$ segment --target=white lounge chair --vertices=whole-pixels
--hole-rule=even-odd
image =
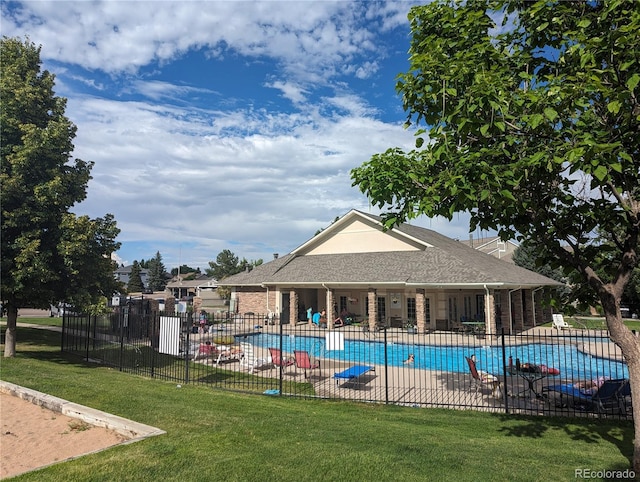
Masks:
[[[256,368],[269,364],[268,360],[264,358],[260,358],[256,357],[253,345],[245,342],[241,342],[240,344],[243,354],[243,356],[240,361],[240,366],[245,366],[249,369],[249,373],[253,373]]]
[[[554,314],[553,313],[552,318],[553,316],[552,327],[557,329],[558,330],[570,329],[573,327],[567,323],[564,319],[562,314]]]

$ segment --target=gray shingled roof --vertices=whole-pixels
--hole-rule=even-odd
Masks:
[[[439,285],[502,285],[506,287],[554,285],[562,284],[548,278],[481,252],[429,229],[404,224],[394,229],[433,246],[420,251],[379,252],[314,255],[299,256],[290,254],[256,267],[250,272],[244,272],[222,280],[220,284],[234,286],[260,285],[337,284],[364,284]],[[380,217],[359,213],[363,216],[380,221]]]

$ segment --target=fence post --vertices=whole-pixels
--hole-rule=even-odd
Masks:
[[[505,413],[508,414],[509,412],[508,400],[507,373],[506,353],[505,340],[504,328],[501,328],[501,333],[500,338],[501,342],[503,365],[503,369],[504,389],[502,390],[504,405],[505,403]]]
[[[189,367],[190,369],[189,357],[191,346],[190,341],[190,337],[192,326],[192,315],[187,314],[186,319],[187,317],[187,331],[185,353],[185,374],[184,383],[187,384],[189,383]],[[184,315],[180,313],[181,322],[180,320],[181,330],[183,323],[184,319]]]
[[[130,304],[129,302],[125,308],[121,311],[120,326],[120,343],[119,364],[118,362],[119,371],[122,371],[123,360],[124,340],[124,326],[126,321],[128,326],[128,320],[129,314]]]
[[[279,328],[279,346],[280,352],[279,375],[279,395],[281,396],[283,392],[283,365],[282,361],[283,347],[283,329],[284,325],[280,319]]]
[[[383,328],[384,336],[384,359],[385,381],[385,404],[389,404],[389,387],[388,366],[388,349],[387,336],[387,332],[386,328]]]
[[[68,335],[68,327],[66,322],[65,324],[65,319],[66,315],[63,310],[62,319],[62,326],[61,347],[61,351],[64,352],[65,350],[65,346],[66,338]],[[68,318],[67,321],[68,323]]]
[[[156,341],[156,325],[159,325],[158,315],[159,316],[158,311],[153,311],[150,318],[151,322],[151,361],[150,374],[153,379],[155,375],[155,365],[157,353],[159,350],[159,342],[160,344],[159,335],[158,331],[158,341]]]

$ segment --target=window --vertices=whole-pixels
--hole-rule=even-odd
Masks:
[[[472,318],[474,314],[473,312],[472,305],[472,300],[471,296],[464,296],[463,301],[463,316],[467,318],[468,319]]]
[[[425,310],[425,319],[427,326],[429,326],[431,321],[430,310],[430,300],[429,298],[425,298],[424,300]]]
[[[457,298],[455,297],[450,297],[449,300],[449,318],[448,316],[449,321],[458,321],[458,313]]]
[[[485,319],[485,299],[484,295],[476,295],[477,310],[475,316],[478,321],[484,321]]]
[[[378,296],[377,299],[377,316],[378,322],[384,322],[386,318],[386,301],[385,297],[381,296]]]
[[[347,306],[347,302],[348,300],[346,296],[340,296],[339,299],[339,308],[338,313],[342,313],[344,311],[348,311]]]
[[[414,298],[407,298],[407,318],[410,320],[416,320],[416,299]]]

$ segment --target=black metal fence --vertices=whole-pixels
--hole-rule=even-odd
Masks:
[[[384,328],[378,331],[370,331],[367,325],[350,325],[325,329],[305,323],[294,325],[280,324],[277,316],[248,313],[240,315],[225,313],[196,321],[191,314],[135,312],[127,309],[110,315],[90,316],[65,316],[63,322],[62,351],[80,355],[85,360],[114,367],[124,371],[183,384],[205,384],[214,387],[286,396],[345,399],[422,407],[447,407],[527,414],[632,418],[628,371],[618,347],[608,340],[607,332],[575,329],[559,331],[548,328],[535,328],[518,335],[487,336],[481,333],[437,331],[419,334],[405,328]]]

